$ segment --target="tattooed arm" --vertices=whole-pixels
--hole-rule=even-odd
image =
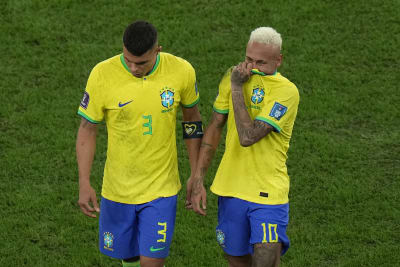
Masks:
[[[83,118],[82,117],[80,126],[78,132],[76,143],[76,151],[79,174],[79,198],[78,203],[80,207],[82,212],[86,215],[90,217],[96,217],[93,211],[99,212],[98,204],[96,197],[96,193],[90,184],[90,176],[91,168],[95,152],[96,146],[97,125],[90,122]],[[93,207],[90,205],[91,203]]]
[[[239,136],[240,144],[245,147],[250,146],[257,142],[264,137],[273,130],[273,127],[266,123],[257,120],[253,121],[250,116],[248,112],[244,101],[243,92],[243,85],[249,78],[251,74],[251,64],[241,63],[233,69],[231,79],[231,85],[232,99],[234,112],[235,122],[237,130]]]
[[[202,215],[206,215],[205,208],[206,210],[206,192],[203,184],[207,169],[209,168],[212,159],[218,146],[221,137],[222,131],[226,123],[227,115],[214,112],[210,123],[203,137],[198,158],[195,175],[188,181],[187,190],[187,200],[186,207],[191,208],[197,213]],[[199,206],[201,201],[202,208]]]

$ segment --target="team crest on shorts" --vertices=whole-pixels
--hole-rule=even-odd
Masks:
[[[216,238],[218,243],[221,247],[225,248],[225,236],[224,232],[218,229],[216,231]]]
[[[173,104],[174,102],[174,98],[175,90],[171,88],[165,87],[164,88],[160,90],[161,102],[162,106],[166,108],[170,108]]]
[[[277,102],[275,102],[274,106],[273,106],[269,115],[277,120],[279,120],[283,117],[287,110],[287,107]]]
[[[264,89],[259,86],[257,86],[257,87],[253,89],[251,100],[254,104],[258,104],[262,102],[264,98],[265,94]]]
[[[105,249],[113,251],[114,238],[113,234],[109,232],[104,232],[103,237],[104,235],[104,247]]]

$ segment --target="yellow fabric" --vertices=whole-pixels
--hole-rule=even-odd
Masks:
[[[96,65],[90,74],[86,89],[89,99],[86,106],[81,104],[78,114],[95,123],[105,120],[108,134],[108,147],[103,180],[102,196],[110,200],[123,203],[134,204],[146,203],[159,197],[167,197],[176,195],[181,186],[178,172],[176,142],[176,115],[179,104],[189,108],[198,102],[199,98],[196,86],[195,72],[193,68],[187,61],[167,53],[160,53],[158,63],[150,74],[141,78],[134,77],[124,65],[123,57],[119,55],[106,60]]]
[[[273,126],[275,130],[254,144],[248,147],[241,147],[236,127],[232,102],[230,80],[231,68],[222,79],[219,88],[219,92],[214,104],[214,111],[224,114],[228,114],[226,144],[226,148],[215,178],[211,187],[212,192],[221,196],[230,196],[261,204],[284,204],[288,202],[289,178],[286,165],[287,153],[299,102],[299,94],[295,85],[278,73],[266,76],[252,75],[244,85],[244,99],[250,115],[253,120],[261,120]],[[287,107],[286,113],[282,116],[275,112],[271,113],[275,105]],[[264,91],[264,96],[251,99],[257,92]],[[268,197],[260,196],[260,193],[268,194]]]

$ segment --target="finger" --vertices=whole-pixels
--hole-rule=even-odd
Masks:
[[[246,72],[249,73],[251,73],[252,67],[253,69],[253,64],[249,63],[247,63],[245,67],[246,68]]]
[[[206,215],[205,211],[201,209],[200,204],[200,200],[195,203],[194,204],[193,210],[197,213],[204,216]]]
[[[192,205],[191,202],[186,200],[185,203],[185,208],[188,209],[192,209]]]
[[[187,189],[186,196],[186,202],[189,202],[190,204],[191,196],[191,189]]]
[[[207,204],[206,198],[206,194],[205,192],[202,198],[202,206],[203,210],[206,210],[206,202]]]
[[[91,213],[96,210],[93,209],[95,208],[93,208],[87,203],[84,203],[80,204],[81,211],[86,215],[90,217],[95,218],[96,216],[96,215]]]
[[[99,206],[97,200],[95,192],[92,197],[92,202],[94,210],[95,211],[98,213],[100,212]]]

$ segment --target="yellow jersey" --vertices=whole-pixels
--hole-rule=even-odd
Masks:
[[[231,68],[220,82],[218,95],[214,103],[214,111],[223,114],[228,114],[226,142],[226,149],[210,190],[217,195],[234,197],[255,203],[272,205],[288,203],[289,181],[286,164],[288,147],[299,103],[299,94],[295,85],[279,73],[264,76],[258,75],[252,75],[248,81],[243,85],[243,93],[246,106],[250,116],[254,120],[260,120],[272,126],[274,130],[256,143],[248,147],[242,147],[240,144],[235,122],[231,93]]]
[[[102,196],[116,202],[131,204],[139,204],[148,202],[160,197],[169,197],[177,194],[181,187],[178,170],[176,142],[176,117],[179,105],[186,107],[193,107],[199,101],[194,68],[185,60],[167,53],[159,53],[153,70],[144,77],[138,78],[132,75],[125,62],[122,54],[115,56],[96,65],[91,72],[87,84],[78,112],[83,117],[94,124],[105,120],[107,129],[108,137],[107,159],[105,164],[102,191]]]

